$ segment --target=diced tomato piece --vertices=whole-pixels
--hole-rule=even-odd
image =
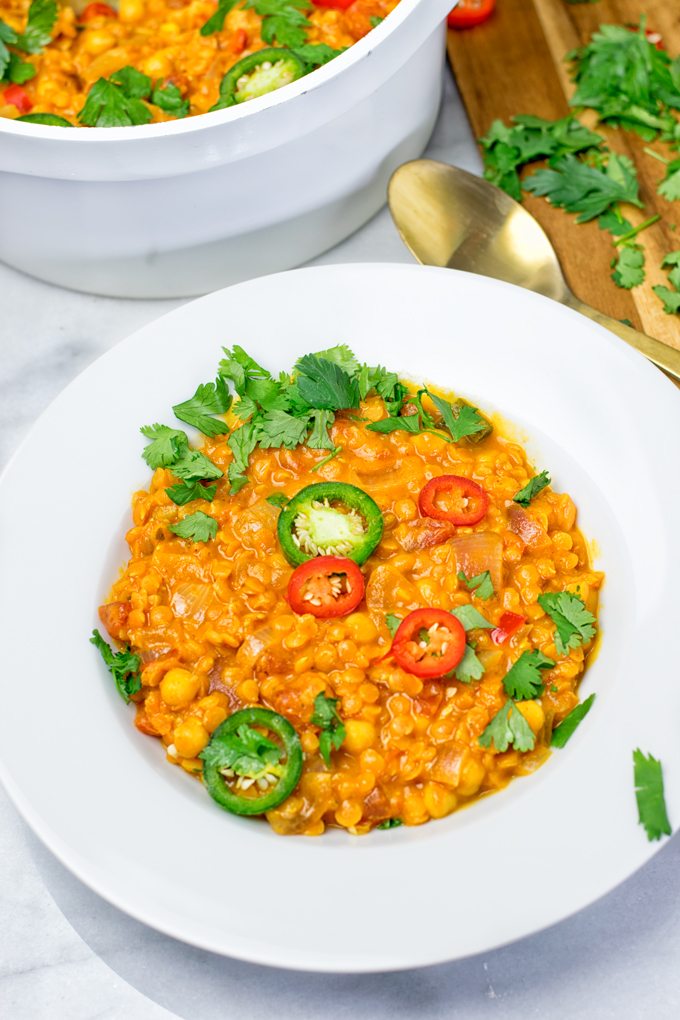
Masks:
[[[85,7],[81,13],[79,19],[80,22],[86,22],[96,17],[117,17],[117,11],[109,5],[102,2],[92,2]]]
[[[498,626],[491,631],[491,637],[495,644],[499,645],[504,643],[525,624],[526,620],[523,616],[507,611],[502,614]]]
[[[22,116],[29,113],[33,105],[26,91],[19,85],[13,84],[4,90],[3,94],[3,98],[6,104],[14,105]]]
[[[461,0],[448,16],[448,26],[454,29],[463,29],[475,26],[488,19],[494,11],[496,4],[496,0]]]

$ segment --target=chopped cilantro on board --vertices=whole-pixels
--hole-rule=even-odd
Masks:
[[[492,744],[497,752],[503,753],[512,745],[517,751],[522,752],[533,750],[535,743],[535,737],[531,728],[523,715],[512,700],[508,700],[490,722],[477,740],[482,747],[490,748]]]
[[[327,766],[331,766],[331,749],[339,749],[345,739],[346,731],[343,721],[337,711],[338,699],[328,697],[321,691],[316,697],[314,703],[314,712],[311,719],[312,724],[320,727],[321,731],[319,738],[319,750]]]
[[[543,692],[543,682],[541,672],[554,666],[555,662],[544,655],[538,650],[524,651],[504,676],[503,683],[506,692],[514,701],[529,700],[539,697]]]
[[[556,624],[555,645],[560,655],[566,655],[570,648],[575,648],[586,642],[590,641],[595,635],[595,618],[586,607],[581,598],[577,595],[566,591],[541,594],[538,598],[538,603]]]
[[[646,755],[637,748],[633,753],[635,791],[640,824],[644,827],[647,837],[651,841],[659,840],[663,835],[670,835],[672,831],[666,809],[662,768],[661,763],[650,754]]]
[[[219,529],[217,520],[201,511],[197,511],[168,526],[169,530],[180,537],[196,542],[205,542],[214,539]]]
[[[110,646],[102,637],[99,631],[95,629],[92,634],[90,641],[99,651],[114,680],[119,693],[127,704],[132,696],[141,690],[141,680],[140,676],[141,658],[136,654],[132,653],[128,647],[122,651],[114,652]]]
[[[541,492],[545,488],[551,484],[551,479],[549,471],[545,470],[537,475],[532,477],[526,485],[515,494],[513,501],[524,507],[528,506],[533,498]]]
[[[572,710],[553,731],[551,739],[551,747],[563,748],[590,710],[595,700],[596,695],[593,693],[586,699]]]
[[[577,222],[582,223],[600,216],[617,203],[623,202],[642,207],[639,197],[637,174],[634,164],[627,156],[610,151],[605,167],[592,166],[573,155],[567,155],[556,161],[551,168],[538,170],[524,181],[524,189],[536,195],[546,197],[551,204],[564,209],[568,212],[577,214]]]
[[[630,289],[643,283],[645,278],[645,256],[642,247],[637,244],[629,244],[622,247],[612,262],[612,279],[620,288]]]

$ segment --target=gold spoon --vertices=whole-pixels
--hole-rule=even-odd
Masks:
[[[388,200],[391,213],[403,241],[419,262],[429,265],[453,268],[495,278],[538,292],[580,312],[616,334],[675,379],[680,381],[680,351],[619,322],[581,302],[568,288],[555,252],[547,236],[531,214],[503,191],[485,180],[453,166],[424,159],[405,163],[394,172],[388,188]]]

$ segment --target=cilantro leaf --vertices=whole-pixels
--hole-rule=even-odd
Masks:
[[[379,830],[389,830],[403,825],[403,821],[397,817],[387,819],[377,825],[376,828]]]
[[[69,127],[74,126],[67,120],[57,115],[44,113],[37,113],[24,115],[15,119],[23,122],[41,124],[46,126]]]
[[[639,823],[643,826],[650,841],[658,840],[664,835],[670,835],[672,831],[666,809],[662,768],[661,763],[650,754],[646,756],[640,749],[636,749],[633,753],[635,791],[639,817]]]
[[[680,289],[680,251],[674,251],[667,254],[662,261],[662,267],[667,269],[671,266],[668,276],[670,282],[676,290]]]
[[[271,374],[247,354],[243,348],[235,344],[233,348],[222,348],[226,357],[220,361],[218,370],[220,375],[232,382],[237,393],[241,396],[246,395],[248,382],[257,381],[272,381]]]
[[[676,159],[667,164],[665,179],[658,186],[658,193],[669,201],[680,200],[680,159]]]
[[[270,44],[275,44],[295,50],[305,44],[308,29],[312,26],[302,11],[311,9],[313,5],[309,0],[246,0],[245,9],[252,9],[263,18],[261,29],[261,36],[264,41]]]
[[[165,112],[172,115],[177,118],[184,118],[190,113],[190,104],[189,100],[184,98],[179,88],[174,83],[170,82],[163,84],[156,82],[150,97],[150,102]]]
[[[298,391],[303,400],[312,408],[328,409],[333,411],[358,407],[360,400],[357,380],[349,375],[345,370],[335,363],[309,353],[298,360],[295,367],[297,374],[296,382]]]
[[[345,51],[346,47],[335,49],[324,43],[317,43],[315,44],[304,44],[296,47],[295,54],[311,69],[322,66],[326,64]]]
[[[505,675],[503,679],[504,687],[508,696],[516,701],[537,698],[543,691],[543,683],[540,671],[548,669],[554,666],[555,662],[537,650],[523,652]]]
[[[232,400],[223,377],[219,376],[215,383],[199,384],[194,395],[186,401],[173,406],[173,412],[178,419],[196,428],[206,436],[214,437],[228,433],[229,429],[224,421],[211,417],[215,414],[224,414],[229,410]]]
[[[551,479],[549,471],[545,470],[537,475],[532,477],[526,485],[515,494],[513,501],[526,508],[533,498],[545,488],[551,484]]]
[[[237,0],[218,0],[218,5],[216,10],[213,14],[203,25],[200,29],[200,34],[205,37],[220,31],[223,29],[226,17],[236,4]]]
[[[373,422],[366,426],[367,430],[377,432],[381,434],[388,434],[397,431],[403,431],[415,434],[419,433],[424,430],[418,414],[395,417],[389,417]]]
[[[388,613],[385,617],[385,622],[391,636],[393,638],[402,621],[402,618],[392,613]]]
[[[273,493],[266,498],[266,501],[271,505],[281,509],[287,505],[290,499],[282,493]]]
[[[15,45],[24,52],[32,54],[41,52],[42,48],[51,42],[51,33],[57,18],[58,12],[56,0],[33,0],[29,7],[27,24],[23,33],[16,38]]]
[[[189,539],[195,542],[205,542],[214,539],[219,529],[217,520],[201,511],[197,511],[185,517],[175,524],[169,526],[170,531],[182,538]]]
[[[654,292],[664,304],[664,311],[668,314],[675,314],[680,312],[680,292],[676,290],[672,290],[664,285],[657,285],[652,288]]]
[[[465,604],[451,610],[452,615],[456,617],[463,626],[466,631],[477,628],[486,629],[493,629],[494,625],[487,620],[475,607],[470,604]]]
[[[320,409],[311,411],[310,419],[312,424],[310,433],[306,441],[306,445],[313,449],[317,449],[336,450],[335,445],[329,434],[328,430],[334,421],[334,416],[333,412],[327,410]]]
[[[581,722],[589,712],[594,702],[596,695],[593,693],[584,701],[576,706],[562,721],[553,731],[551,741],[551,747],[563,748],[571,737]]]
[[[258,445],[263,448],[271,448],[282,447],[293,449],[303,442],[309,426],[309,417],[298,417],[286,411],[276,410],[267,412],[256,419],[255,424],[255,432]]]
[[[151,112],[141,99],[128,96],[122,87],[104,78],[99,78],[91,87],[87,95],[85,103],[78,115],[80,123],[94,127],[114,127],[147,124],[152,118]]]
[[[645,278],[645,256],[642,247],[637,244],[628,244],[622,246],[612,264],[614,270],[611,275],[613,281],[621,288],[630,289],[643,283]]]
[[[15,84],[23,84],[36,76],[36,69],[34,65],[28,61],[24,61],[18,53],[8,51],[0,37],[0,79],[5,78]],[[25,119],[26,114],[24,117],[16,119]]]
[[[216,464],[200,451],[188,448],[177,461],[173,462],[170,466],[171,471],[180,479],[188,482],[206,480],[215,480],[223,476],[223,472]]]
[[[281,771],[278,767],[283,753],[279,745],[248,724],[243,722],[233,733],[217,734],[198,756],[207,764],[220,770],[229,769],[238,775],[248,778],[257,779],[269,773],[276,775]]]
[[[455,443],[463,438],[482,432],[486,433],[489,429],[489,424],[479,413],[477,409],[461,401],[453,404],[426,389],[425,391],[442,416],[444,426],[450,433]]]
[[[513,701],[509,699],[487,726],[478,739],[479,745],[490,749],[492,742],[497,752],[504,753],[511,744],[519,752],[532,751],[535,745],[535,737],[528,723]]]
[[[622,215],[618,206],[616,204],[598,217],[598,225],[600,229],[609,231],[614,236],[620,236],[632,230],[632,224]]]
[[[176,430],[161,424],[157,423],[149,426],[145,426],[140,429],[141,433],[151,441],[144,449],[142,456],[150,468],[155,469],[169,466],[179,459],[188,451],[189,443],[186,433],[180,430]]]
[[[202,499],[210,501],[214,498],[217,489],[217,485],[210,485],[206,486],[197,480],[192,481],[183,481],[170,487],[166,488],[166,492],[171,500],[177,505],[185,505],[190,502],[197,499]]]
[[[469,683],[480,679],[484,674],[485,670],[474,649],[470,644],[467,643],[463,657],[453,672],[456,679],[464,683]]]
[[[524,181],[524,189],[536,195],[546,197],[551,204],[577,214],[577,222],[582,223],[598,217],[618,202],[626,202],[641,207],[638,192],[637,173],[633,163],[628,157],[611,152],[608,158],[607,166],[603,169],[588,165],[572,155],[567,155],[556,161],[552,168],[539,170]]]
[[[99,651],[116,684],[117,690],[127,704],[132,696],[141,690],[141,679],[140,675],[141,657],[131,652],[128,645],[123,651],[115,653],[96,628],[92,634],[90,641]]]
[[[581,598],[577,595],[566,591],[545,593],[538,597],[538,603],[556,624],[555,645],[559,654],[566,655],[570,648],[575,648],[592,639],[595,634],[595,618],[586,607]]]
[[[332,362],[345,371],[348,375],[353,376],[359,372],[360,366],[355,355],[349,347],[345,344],[340,344],[324,350],[313,352],[313,356]]]
[[[487,570],[469,579],[462,569],[457,575],[458,579],[462,581],[468,590],[472,592],[473,596],[486,601],[494,595],[494,590],[490,572]]]
[[[319,461],[311,468],[311,472],[317,472],[322,467],[341,453],[343,448],[341,445],[333,448],[330,453]]]
[[[117,71],[111,74],[109,81],[116,85],[120,86],[127,97],[131,99],[145,99],[150,96],[152,88],[151,78],[131,66],[128,65],[121,68]]]
[[[258,443],[254,423],[248,422],[232,432],[228,440],[228,445],[232,451],[234,458],[228,469],[228,476],[232,494],[236,494],[249,482],[245,473],[248,468],[249,458]]]
[[[345,738],[346,732],[344,724],[337,711],[338,699],[326,697],[325,693],[321,692],[316,696],[314,703],[314,712],[311,718],[312,724],[322,728],[319,737],[319,749],[326,764],[330,769],[331,761],[330,754],[332,748],[339,749]]]

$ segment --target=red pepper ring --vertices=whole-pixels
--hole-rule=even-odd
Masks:
[[[287,599],[293,611],[299,614],[309,613],[318,618],[333,618],[347,615],[355,610],[364,597],[365,585],[363,574],[356,563],[348,558],[327,555],[315,557],[298,566],[293,572],[288,586]]]
[[[78,19],[82,23],[86,22],[96,17],[117,17],[117,11],[108,4],[101,2],[90,2],[82,11]]]
[[[424,608],[410,612],[400,624],[394,636],[390,654],[402,669],[420,678],[429,679],[441,678],[457,666],[465,655],[466,637],[464,628],[457,618],[445,610],[432,608]]]
[[[443,475],[431,479],[421,491],[419,498],[419,507],[422,515],[439,520],[448,521],[458,526],[470,526],[479,522],[486,514],[489,504],[489,497],[483,488],[471,479],[453,475]],[[439,501],[444,496],[448,505],[442,505]]]
[[[490,635],[493,642],[498,645],[503,644],[525,624],[526,620],[523,616],[507,611],[501,615],[498,626],[492,630]]]

